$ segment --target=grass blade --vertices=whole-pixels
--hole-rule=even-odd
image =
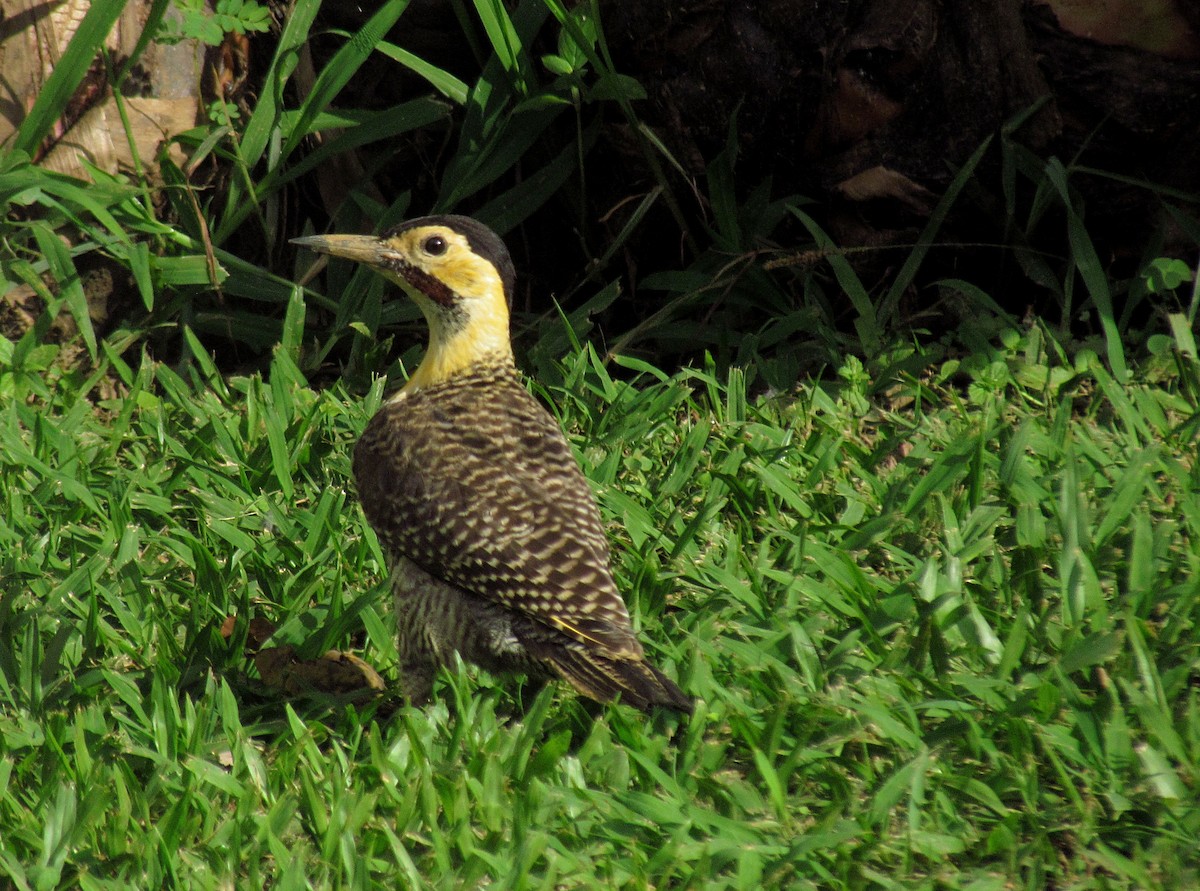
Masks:
[[[70,252],[60,237],[42,223],[35,223],[33,229],[35,238],[42,256],[59,287],[61,299],[66,303],[93,360],[97,358],[97,342],[84,289]]]

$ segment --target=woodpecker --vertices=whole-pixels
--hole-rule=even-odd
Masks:
[[[437,668],[452,662],[454,653],[495,673],[522,672],[537,678],[562,677],[585,696],[604,703],[618,698],[647,712],[657,705],[690,713],[693,704],[680,688],[647,660],[611,574],[609,546],[593,495],[556,420],[525,388],[513,358],[508,326],[516,271],[503,241],[485,225],[465,216],[439,215],[409,220],[378,236],[332,235],[292,239],[310,250],[362,262],[402,289],[421,309],[430,329],[426,354],[405,385],[372,417],[354,450],[353,471],[363,509],[386,551],[395,606],[402,688],[414,705],[428,702]]]

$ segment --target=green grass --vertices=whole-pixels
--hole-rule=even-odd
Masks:
[[[177,137],[192,166],[220,165],[229,187],[200,189],[164,156],[160,196],[143,171],[82,184],[30,162],[102,41],[112,9],[92,12],[0,164],[0,286],[32,289],[44,306],[32,329],[0,337],[0,885],[34,889],[191,887],[1176,889],[1200,884],[1200,582],[1196,326],[1200,295],[1191,269],[1153,240],[1129,277],[1116,279],[1089,236],[1077,178],[1110,174],[1033,155],[1012,140],[1015,124],[965,161],[922,234],[885,279],[872,285],[826,235],[812,202],[739,179],[736,134],[695,183],[638,118],[640,85],[614,69],[593,4],[457,2],[468,63],[456,76],[381,38],[409,6],[392,0],[329,50],[303,99],[290,88],[299,46],[322,38],[317,0],[299,0],[269,53],[255,107]],[[429,210],[471,212],[510,235],[523,276],[562,310],[523,301],[515,330],[535,387],[560,416],[596,489],[614,547],[615,569],[651,658],[700,701],[692,719],[590,706],[559,684],[535,694],[464,665],[444,674],[428,709],[287,698],[262,684],[244,652],[249,618],[268,617],[303,656],[353,648],[396,684],[396,658],[382,556],[350,484],[350,450],[387,386],[414,357],[415,311],[373,276],[334,262],[314,284],[283,245],[308,218],[292,211],[330,155],[355,148],[370,176],[423,167],[422,141],[441,146],[436,169],[379,204],[355,185],[329,225],[347,232]],[[993,209],[1013,260],[1049,301],[1048,320],[1016,329],[984,281],[924,281],[947,216],[969,200]],[[607,230],[587,185],[593,150],[615,118],[651,171]],[[390,108],[355,108],[354,76],[375,52],[419,76],[432,92]],[[92,328],[82,274],[99,255],[129,274],[128,305],[109,329]],[[966,323],[940,341],[905,324],[913,295],[922,305],[960,303]],[[1149,185],[1180,232],[1200,244],[1190,197]],[[570,240],[572,280],[535,279],[561,251],[548,232]],[[73,315],[80,341],[59,347],[51,322]],[[644,357],[695,359],[679,372],[661,372]],[[342,133],[314,148],[307,137],[333,126]]]
[[[615,568],[652,658],[701,701],[693,719],[647,718],[624,706],[592,710],[559,684],[521,705],[519,683],[465,668],[444,675],[434,705],[388,714],[317,701],[286,702],[258,682],[242,651],[244,627],[227,642],[217,631],[227,615],[266,615],[303,651],[352,646],[395,681],[380,553],[348,483],[350,447],[382,395],[309,390],[286,347],[277,352],[268,376],[222,378],[200,362],[184,377],[148,359],[134,369],[112,355],[91,378],[0,366],[0,580],[0,870],[14,887],[551,887],[1180,888],[1198,882],[1200,678],[1200,471],[1195,462],[1197,370],[1186,362],[1146,365],[1123,387],[1088,355],[1068,363],[1039,328],[1003,335],[991,354],[914,379],[873,379],[852,359],[834,384],[809,384],[788,395],[748,395],[742,373],[687,370],[671,377],[642,366],[634,382],[615,379],[588,347],[567,355],[552,398],[596,487],[615,548]],[[119,377],[119,397],[89,400],[103,374]]]

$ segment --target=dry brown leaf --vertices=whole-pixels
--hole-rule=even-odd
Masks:
[[[381,693],[386,686],[381,676],[366,662],[352,654],[332,649],[317,659],[300,660],[296,656],[295,649],[290,644],[262,649],[254,655],[254,660],[263,682],[290,695],[310,693],[321,693],[333,695],[348,695],[366,692]]]
[[[343,696],[367,693],[373,695],[386,690],[385,682],[372,666],[353,654],[337,650],[330,650],[317,659],[298,659],[294,646],[287,644],[262,648],[276,630],[276,625],[263,617],[253,617],[248,624],[246,644],[248,653],[252,653],[256,667],[264,684],[290,695],[314,693]],[[232,637],[237,616],[228,616],[223,623],[220,632],[225,639]]]

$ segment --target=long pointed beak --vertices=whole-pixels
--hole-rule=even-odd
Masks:
[[[376,267],[382,266],[386,259],[386,244],[376,236],[348,235],[325,235],[295,238],[291,239],[291,243],[307,248],[312,251],[350,259]]]

